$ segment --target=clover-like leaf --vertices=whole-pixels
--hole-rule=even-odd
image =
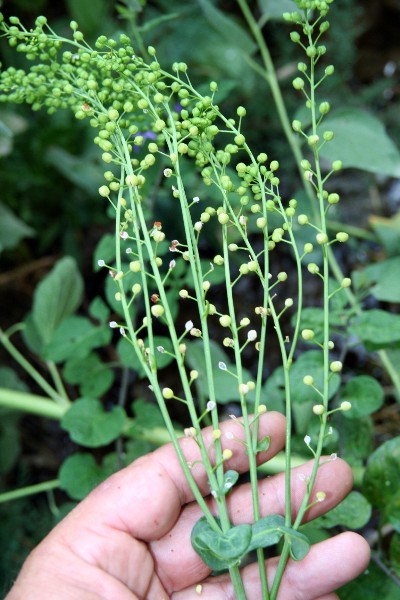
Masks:
[[[283,534],[282,527],[284,526],[285,520],[282,515],[272,514],[259,520],[252,525],[252,536],[248,550],[254,550],[258,548],[265,548],[279,542]]]
[[[73,403],[62,419],[61,426],[69,432],[72,440],[86,447],[99,447],[108,444],[117,438],[121,433],[126,421],[126,414],[122,407],[116,406],[110,411],[105,411],[102,405],[98,400],[89,398],[81,398]]]
[[[205,517],[201,517],[192,530],[191,542],[194,549],[205,563],[214,571],[222,571],[236,564],[240,564],[242,557],[247,553],[252,535],[252,529],[251,525],[243,524],[233,527],[226,533],[219,532],[211,526]]]

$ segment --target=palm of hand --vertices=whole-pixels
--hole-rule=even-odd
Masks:
[[[172,446],[168,445],[135,462],[100,485],[57,526],[32,554],[6,600],[101,600],[131,600],[138,598],[152,600],[188,600],[202,598],[214,600],[235,598],[228,576],[208,577],[210,572],[191,547],[190,532],[202,513],[194,502]],[[352,533],[345,533],[314,546],[304,560],[296,563],[289,561],[278,597],[283,600],[333,600],[337,598],[333,591],[358,574],[367,566],[370,549],[361,537]],[[314,518],[337,504],[351,489],[351,471],[343,461],[338,460],[325,465],[319,470],[315,490],[327,492],[326,500],[308,511],[307,519]],[[261,506],[265,514],[284,513],[284,475],[277,475],[260,482]],[[283,447],[284,439],[284,419],[280,414],[268,413],[260,421],[260,435],[271,435],[271,446],[267,452],[259,455],[260,462],[267,460]],[[234,489],[229,498],[229,508],[233,524],[252,521],[251,493],[247,484]],[[250,565],[242,569],[247,596],[255,600],[261,597],[258,581],[258,566]],[[304,482],[298,477],[299,471],[306,475],[311,471],[312,463],[308,463],[293,473],[292,482],[293,513],[299,507],[304,493]],[[241,445],[229,442],[234,454],[227,467],[243,472],[247,470],[247,461]],[[209,492],[206,475],[200,465],[192,471],[204,495]],[[193,440],[185,439],[181,443],[188,461],[197,458],[197,447]],[[223,424],[222,429],[233,431],[238,438],[243,434],[241,426],[231,422]],[[272,578],[278,559],[267,560],[267,577]]]

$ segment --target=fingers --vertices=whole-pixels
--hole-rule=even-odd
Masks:
[[[362,537],[354,533],[345,533],[315,545],[311,549],[308,555],[300,563],[289,560],[283,576],[277,600],[337,600],[337,595],[332,593],[337,589],[360,574],[368,565],[370,554],[369,546]],[[199,600],[199,597],[205,600],[224,600],[235,597],[228,574],[214,578],[208,578],[201,583],[202,588],[200,596],[195,584],[171,595],[171,600]],[[243,569],[242,575],[247,597],[253,600],[262,600],[259,581],[258,566],[253,564]],[[266,561],[267,573],[270,587],[278,564],[278,558]]]
[[[243,443],[245,439],[245,431],[241,419],[231,419],[220,424],[222,449],[231,449],[233,453],[232,458],[224,462],[225,470],[232,469],[242,473],[248,470],[248,458]],[[262,414],[259,419],[259,440],[266,436],[270,436],[270,446],[266,452],[257,453],[257,464],[263,464],[271,458],[284,447],[285,439],[285,419],[282,414],[275,412]],[[179,492],[182,504],[186,504],[194,498],[181,468],[172,445],[168,445],[156,451],[153,456],[162,464],[175,484]],[[201,462],[200,450],[195,440],[191,438],[181,438],[180,444],[188,463],[195,464],[191,470],[193,476],[204,496],[209,494],[208,476]],[[214,461],[213,438],[213,427],[208,427],[203,430],[203,437],[205,446],[210,448],[210,456],[212,465]]]
[[[159,571],[165,586],[170,590],[177,590],[181,586],[188,586],[209,575],[209,570],[191,546],[190,535],[193,527],[202,514],[200,509],[194,502],[184,508],[179,518],[167,536],[151,543],[151,550],[157,562]],[[352,473],[350,467],[343,461],[339,459],[324,463],[318,471],[314,490],[325,491],[326,497],[323,502],[318,503],[307,512],[304,521],[315,518],[337,505],[350,491],[352,484]],[[275,513],[284,515],[285,511],[285,477],[284,473],[262,480],[259,484],[259,492],[261,517]],[[228,499],[228,506],[231,520],[234,525],[254,522],[250,484],[245,484],[233,489]],[[305,479],[312,473],[313,461],[311,461],[293,470],[291,478],[292,504],[292,516],[297,515],[306,491]],[[213,502],[210,498],[209,503],[211,507]]]

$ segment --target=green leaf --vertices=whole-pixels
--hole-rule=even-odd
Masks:
[[[79,23],[81,30],[88,34],[88,33],[94,35],[99,31],[99,27],[106,23],[109,15],[109,8],[108,10],[109,3],[105,0],[67,0],[68,9],[72,17]]]
[[[368,350],[376,350],[388,347],[396,343],[400,343],[400,315],[392,314],[380,309],[372,309],[354,317],[351,321],[349,327],[349,332],[358,337]]]
[[[28,226],[22,221],[7,207],[3,204],[0,203],[0,253],[3,249],[16,247],[24,237],[31,237],[35,235],[34,230]]]
[[[97,154],[91,150],[81,155],[73,155],[63,148],[56,146],[51,146],[46,153],[46,161],[50,164],[62,174],[65,178],[76,186],[82,189],[90,197],[96,196],[98,188],[104,183],[103,170],[99,167]]]
[[[240,563],[241,558],[246,554],[249,546],[252,534],[252,528],[249,524],[244,524],[233,527],[226,533],[219,533],[212,528],[204,516],[195,525],[192,531],[191,538],[191,542],[194,549],[205,563],[214,571],[220,571]]]
[[[298,561],[302,560],[308,553],[310,548],[310,543],[307,536],[289,527],[282,526],[281,529],[284,532],[286,540],[290,543],[290,554],[293,560]]]
[[[376,411],[382,406],[384,399],[384,392],[381,385],[373,378],[367,375],[361,375],[351,379],[345,386],[340,396],[340,401],[347,401],[351,402],[352,406],[351,410],[343,413],[346,418],[355,419],[368,415]]]
[[[367,569],[356,579],[345,586],[338,591],[341,600],[398,600],[399,596],[399,588],[397,584],[379,567],[371,562]]]
[[[388,218],[388,217],[373,215],[369,216],[369,223],[389,256],[395,256],[400,254],[400,210],[394,215]]]
[[[93,455],[86,453],[76,453],[65,460],[59,471],[60,487],[68,493],[70,497],[76,500],[81,500],[93,489],[113,473],[114,470],[109,467],[105,468],[97,464]]]
[[[97,354],[93,353],[84,358],[74,357],[66,362],[63,373],[66,381],[72,384],[80,384],[80,391],[83,396],[96,397],[100,396],[106,392],[111,386],[114,380],[114,372],[106,366],[101,360]]]
[[[258,548],[264,548],[278,543],[283,534],[282,528],[286,522],[282,515],[272,514],[259,520],[252,525],[252,535],[248,551],[254,550]]]
[[[74,312],[80,306],[83,290],[83,281],[74,259],[70,257],[65,257],[59,261],[51,271],[41,282],[36,289],[34,295],[32,314],[32,320],[44,343],[50,343],[56,330],[62,322]]]
[[[267,451],[270,446],[270,436],[266,436],[259,440],[259,441],[256,448],[256,452],[258,453]]]
[[[229,493],[238,480],[239,478],[239,473],[233,470],[229,470],[224,473],[224,479],[223,484],[220,490],[219,491],[220,495],[225,495]]]
[[[399,484],[400,476],[400,436],[397,437],[384,443],[369,457],[364,477],[363,486],[363,493],[372,504],[380,509],[387,521],[392,522],[398,532],[400,529],[400,514],[399,516],[400,496]]]
[[[164,427],[165,423],[162,415],[160,410],[158,406],[147,401],[142,399],[139,399],[134,402],[132,406],[135,417],[135,426],[139,427],[143,429],[151,429],[157,427]]]
[[[89,398],[82,398],[75,401],[65,414],[61,422],[61,426],[69,432],[71,439],[77,443],[87,447],[98,447],[106,445],[115,440],[121,433],[124,427],[126,420],[126,415],[124,409],[118,406],[114,406],[111,411],[105,411],[101,403],[97,400]]]
[[[369,502],[359,491],[352,491],[340,504],[321,517],[316,520],[316,523],[327,528],[343,526],[353,530],[360,529],[366,525],[370,519],[372,510],[371,504]]]
[[[115,236],[111,234],[105,234],[100,240],[95,249],[93,257],[93,268],[96,272],[105,267],[99,267],[98,262],[100,260],[104,260],[106,264],[111,265],[115,262],[116,248],[115,240]]]
[[[362,281],[363,285],[371,285],[370,293],[379,300],[385,302],[400,302],[400,255],[381,262],[367,266],[362,272]]]
[[[208,0],[197,0],[208,22],[209,26],[218,32],[222,38],[234,45],[245,54],[251,54],[255,52],[256,48],[255,44],[247,32],[229,16],[217,8]]]
[[[282,16],[284,12],[291,12],[298,11],[298,7],[293,0],[273,0],[258,0],[259,9],[264,16],[268,20],[283,20],[283,16]]]
[[[97,320],[102,324],[104,324],[109,320],[110,311],[108,307],[105,303],[100,297],[96,297],[91,303],[89,307],[89,312],[90,316]]]
[[[360,466],[363,462],[372,452],[373,428],[373,423],[371,417],[367,416],[356,420],[356,421],[345,418],[343,413],[337,413],[334,417],[335,423],[338,423],[337,428],[340,435],[340,445],[343,457],[351,466]]]
[[[392,140],[387,134],[381,122],[369,113],[356,108],[345,108],[333,113],[324,120],[320,130],[321,134],[328,130],[333,131],[335,136],[332,141],[324,145],[321,151],[321,155],[332,162],[339,157],[345,168],[357,168],[367,171],[395,177],[400,177],[400,153]]]
[[[88,318],[77,316],[71,316],[63,321],[55,331],[50,342],[43,347],[43,356],[48,359],[59,362],[73,358],[85,358],[95,347],[103,347],[109,343],[112,335],[112,331],[109,326],[95,326]]]

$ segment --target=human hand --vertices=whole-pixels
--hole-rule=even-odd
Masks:
[[[62,521],[57,525],[28,558],[14,586],[5,600],[127,600],[140,599],[153,600],[232,599],[234,593],[228,575],[209,577],[210,571],[191,547],[190,538],[192,527],[202,515],[186,481],[172,445],[168,444],[136,461],[101,484]],[[369,558],[369,546],[361,536],[348,532],[312,546],[307,556],[300,562],[288,561],[278,597],[279,600],[334,600],[338,598],[334,591],[366,569]],[[334,507],[350,490],[352,483],[351,470],[343,460],[326,462],[319,470],[314,490],[326,492],[326,499],[312,507],[306,514],[307,521]],[[271,513],[284,514],[285,490],[284,473],[263,480],[259,483],[262,516]],[[283,448],[285,431],[284,417],[277,413],[266,413],[259,418],[260,436],[271,436],[269,451],[258,454],[258,462],[263,463]],[[251,493],[248,484],[233,488],[228,500],[232,524],[252,522]],[[313,466],[311,461],[292,472],[293,515],[300,506],[305,489],[299,474],[309,475]],[[243,567],[243,579],[248,599],[261,600],[257,564]],[[233,450],[233,456],[227,463],[226,467],[242,472],[247,471],[247,458],[241,443],[230,440],[226,445]],[[193,462],[198,458],[198,447],[192,439],[187,438],[180,440],[187,460]],[[201,465],[197,463],[192,473],[205,496],[208,492],[207,476]],[[243,437],[243,427],[233,420],[220,425],[222,432],[231,431],[237,439]],[[271,583],[278,559],[267,559],[267,575]],[[204,436],[211,438],[211,429],[207,429]],[[196,587],[200,582],[202,586],[200,597]]]

